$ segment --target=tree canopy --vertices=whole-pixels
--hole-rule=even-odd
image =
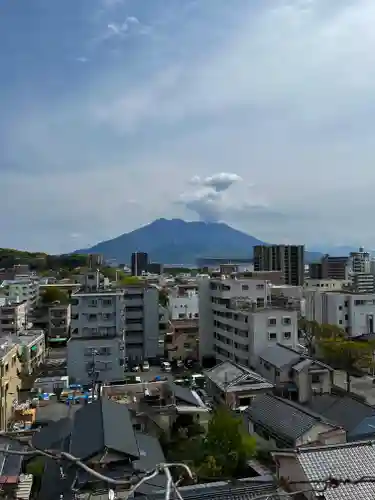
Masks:
[[[226,408],[219,408],[214,413],[208,425],[207,434],[202,434],[201,426],[193,425],[186,422],[186,430],[179,429],[177,440],[166,446],[168,459],[177,461],[181,460],[189,462],[194,469],[197,475],[203,479],[219,477],[238,477],[245,468],[247,460],[256,454],[256,440],[243,429],[241,420],[237,418]]]
[[[54,286],[49,286],[51,287],[45,288],[41,294],[41,300],[42,304],[47,305],[53,304],[55,302],[59,302],[62,304],[66,304],[69,302],[69,298],[67,293],[59,288]]]

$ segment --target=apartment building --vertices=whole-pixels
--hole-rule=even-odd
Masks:
[[[35,374],[39,372],[41,366],[44,362],[46,356],[45,339],[44,331],[34,329],[32,330],[26,330],[22,331],[18,334],[8,338],[8,341],[18,346],[18,357],[20,364],[19,376],[20,380],[20,389],[31,389],[35,378]]]
[[[199,318],[199,302],[198,293],[194,290],[187,290],[184,294],[180,295],[170,295],[168,307],[171,320]]]
[[[345,281],[349,279],[350,271],[351,267],[350,260],[348,256],[333,256],[325,255],[321,260],[321,274],[314,276],[310,275],[311,277],[327,279],[332,279]]]
[[[258,355],[264,348],[277,342],[294,347],[298,342],[298,306],[285,302],[285,306],[271,305],[271,284],[267,281],[252,279],[209,279],[201,281],[199,296],[200,312],[199,326],[200,342],[200,357],[209,356],[214,356],[221,361],[229,359],[237,363],[249,366],[254,366]]]
[[[351,273],[364,273],[369,274],[371,271],[371,258],[370,253],[364,251],[364,247],[360,247],[358,252],[351,252],[349,259],[350,265],[350,269]]]
[[[16,334],[18,332],[25,329],[27,327],[28,319],[28,303],[25,299],[23,302],[16,302],[12,303],[7,297],[4,304],[0,308],[0,337]]]
[[[284,278],[284,283],[291,285],[302,286],[304,282],[305,269],[304,266],[304,254],[305,250],[303,245],[258,245],[254,247],[254,271],[282,271]]]
[[[0,343],[0,428],[3,432],[7,430],[9,421],[13,413],[13,403],[18,399],[18,395],[20,384],[19,374],[21,366],[18,356],[18,346],[8,341]]]
[[[361,293],[373,293],[375,290],[375,277],[372,273],[359,272],[351,274],[350,287],[354,292]]]
[[[307,278],[304,284],[304,288],[308,290],[333,291],[340,291],[350,286],[350,280],[343,280],[328,278]]]
[[[199,336],[199,323],[197,318],[193,319],[176,319],[171,321],[170,330],[165,336],[165,348],[167,355],[169,361],[190,359],[197,360],[198,358]]]
[[[103,289],[87,291],[81,291],[72,295],[71,302],[71,337],[68,343],[68,375],[84,383],[92,379],[93,363],[98,380],[109,382],[113,380],[122,380],[125,362],[134,363],[139,363],[146,359],[155,358],[161,355],[163,350],[163,345],[159,343],[159,311],[158,292],[156,288],[138,284],[115,290]]]
[[[71,304],[53,304],[48,307],[48,326],[47,335],[48,343],[66,342],[70,336],[71,316]]]
[[[67,344],[67,375],[78,383],[89,384],[94,381],[109,382],[123,379],[125,356],[125,304],[123,291],[93,290],[95,291],[83,291],[72,295],[71,302],[71,337]]]
[[[31,310],[36,304],[39,297],[39,278],[35,276],[29,277],[18,277],[13,280],[4,280],[0,286],[4,294],[9,300],[11,302],[22,302],[26,301],[27,303],[28,310]]]
[[[375,333],[375,325],[374,321],[375,315],[375,293],[369,293],[365,294],[353,292],[333,292],[325,292],[305,290],[306,310],[306,319],[316,321],[322,324],[329,324],[336,325],[346,331],[349,337],[355,337],[363,335],[371,335]]]

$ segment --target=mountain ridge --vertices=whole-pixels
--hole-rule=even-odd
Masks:
[[[129,262],[132,253],[138,251],[147,252],[151,261],[173,264],[195,265],[197,258],[228,258],[250,260],[253,255],[253,246],[260,244],[268,244],[248,234],[233,228],[222,222],[185,221],[181,219],[169,219],[161,218],[141,227],[112,239],[100,242],[90,248],[77,250],[73,253],[101,253],[105,259],[113,259],[119,262]],[[322,253],[306,252],[306,260],[311,261],[320,257]]]

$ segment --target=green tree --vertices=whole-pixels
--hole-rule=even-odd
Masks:
[[[245,432],[241,419],[234,417],[232,413],[225,408],[218,408],[215,412],[208,426],[207,434],[204,443],[205,453],[206,457],[211,456],[215,458],[215,466],[220,468],[224,477],[232,477],[238,469],[244,467],[246,460],[255,455],[256,451],[256,440]]]
[[[319,341],[319,349],[325,361],[333,366],[346,372],[346,381],[347,391],[350,392],[351,386],[351,374],[360,368],[369,367],[372,361],[372,348],[369,343],[346,339],[341,337],[332,337],[330,338],[324,338]]]
[[[61,302],[59,303],[64,304],[68,303],[69,299],[67,293],[57,287],[51,286],[51,287],[44,289],[41,295],[41,301],[43,305],[47,305],[51,304],[55,302]]]
[[[124,286],[129,285],[136,285],[142,283],[142,282],[138,277],[134,276],[125,276],[120,280],[119,284]]]
[[[166,288],[161,288],[163,289],[159,290],[159,305],[163,307],[168,307],[169,302],[169,298],[168,291]]]

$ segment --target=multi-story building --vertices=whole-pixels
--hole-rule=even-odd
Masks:
[[[308,290],[332,291],[339,291],[349,287],[350,285],[350,280],[342,280],[327,278],[326,279],[320,278],[322,279],[307,278],[305,281],[304,288]]]
[[[358,252],[351,252],[349,257],[350,265],[350,269],[351,273],[364,273],[369,274],[371,271],[371,258],[370,253],[364,251],[364,248],[360,247]]]
[[[350,287],[354,292],[361,293],[373,293],[375,290],[375,276],[370,273],[359,272],[351,274]]]
[[[305,269],[304,266],[304,245],[258,245],[254,247],[254,271],[282,271],[285,284],[300,286],[302,286],[304,282]]]
[[[22,277],[11,280],[4,280],[1,285],[4,295],[12,302],[22,302],[27,301],[28,306],[28,310],[30,310],[36,305],[39,295],[39,278],[35,277]]]
[[[53,343],[66,342],[70,336],[71,314],[71,304],[53,304],[48,307],[48,326],[47,337],[48,343]]]
[[[170,326],[170,330],[165,337],[165,348],[167,355],[169,361],[191,359],[196,360],[198,359],[199,337],[199,323],[197,318],[195,319],[180,319],[172,320]]]
[[[31,389],[32,386],[35,379],[35,374],[40,371],[40,367],[44,362],[46,353],[44,333],[42,330],[36,330],[26,330],[22,331],[18,334],[8,338],[8,340],[18,346],[18,358],[20,362],[19,379],[20,377],[20,389]]]
[[[15,334],[27,327],[28,319],[28,303],[25,299],[23,302],[15,302],[13,303],[7,298],[5,304],[0,307],[0,337],[7,335]]]
[[[296,346],[298,342],[298,307],[294,304],[288,304],[286,301],[284,306],[271,306],[271,286],[269,282],[253,279],[210,279],[201,281],[199,297],[200,311],[199,331],[200,335],[200,357],[213,356],[222,361],[230,359],[237,363],[254,366],[258,355],[264,348],[277,342],[283,343],[292,347]]]
[[[87,384],[97,381],[102,382],[109,382],[123,379],[125,356],[125,304],[123,291],[93,290],[95,291],[83,291],[72,295],[71,302],[71,337],[67,344],[67,372],[69,377],[78,383]]]
[[[188,290],[182,295],[170,295],[168,306],[171,320],[199,318],[199,302],[198,293],[194,290]]]
[[[21,382],[20,381],[19,376],[21,365],[18,356],[18,345],[8,341],[1,343],[0,341],[0,429],[6,432],[9,421],[13,413],[13,402],[17,400]]]
[[[131,272],[132,276],[140,276],[148,271],[148,267],[149,263],[148,258],[148,254],[144,252],[136,252],[131,254]]]
[[[71,302],[71,337],[68,343],[68,375],[83,383],[88,383],[93,377],[93,366],[98,380],[109,382],[113,380],[119,380],[123,378],[125,362],[139,363],[146,359],[156,358],[163,353],[163,345],[159,343],[159,311],[158,292],[157,288],[138,284],[119,289],[100,289],[89,291],[81,291],[72,295]]]
[[[310,275],[311,277],[319,279],[331,279],[345,281],[349,279],[351,265],[350,264],[350,260],[348,256],[333,256],[325,255],[321,260],[321,275],[314,276]]]
[[[353,292],[324,292],[305,290],[306,320],[314,320],[321,324],[327,324],[336,325],[344,330],[350,337],[354,337],[371,334],[375,334],[375,293],[370,293],[364,294]]]

